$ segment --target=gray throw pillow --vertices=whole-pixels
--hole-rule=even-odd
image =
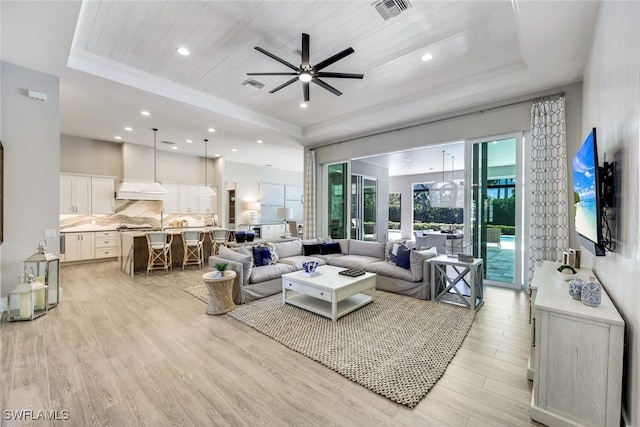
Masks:
[[[424,277],[423,276],[423,264],[425,260],[435,257],[438,255],[435,247],[430,249],[420,251],[412,250],[410,257],[410,270],[412,274],[412,281],[422,281]]]
[[[245,285],[249,284],[249,280],[251,273],[253,262],[253,258],[252,254],[246,248],[242,247],[238,250],[238,252],[231,250],[224,246],[220,246],[218,256],[220,258],[241,263],[243,266],[243,284]]]

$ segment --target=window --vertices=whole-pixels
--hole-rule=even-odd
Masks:
[[[413,207],[414,229],[420,230],[425,229],[439,229],[446,225],[456,225],[462,228],[464,211],[463,207],[449,208],[432,207],[430,203],[429,191],[432,183],[417,183],[413,185]],[[458,192],[463,194],[463,182],[455,182],[458,186]]]
[[[401,193],[389,193],[389,230],[401,230]]]

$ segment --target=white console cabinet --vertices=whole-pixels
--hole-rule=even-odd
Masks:
[[[585,306],[581,301],[572,299],[568,292],[568,282],[559,278],[555,270],[560,263],[546,262],[536,269],[532,283],[535,287],[532,322],[534,334],[533,394],[531,412],[531,418],[548,426],[620,426],[624,333],[624,322],[606,292],[602,290],[602,304],[596,307]],[[580,269],[580,278],[586,279],[592,273],[587,269]]]

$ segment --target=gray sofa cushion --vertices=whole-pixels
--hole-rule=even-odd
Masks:
[[[349,254],[350,240],[351,239],[333,239],[327,242],[329,243],[338,242],[340,245],[342,254],[346,254],[345,255]]]
[[[243,284],[249,283],[249,278],[252,273],[253,258],[251,254],[244,254],[231,250],[224,246],[220,246],[217,257],[237,262],[242,263],[243,267]]]
[[[356,240],[351,240],[349,243],[349,255],[358,255],[371,257],[380,259],[384,261],[385,255],[385,243],[373,242],[362,241]]]
[[[368,265],[365,268],[366,271],[377,274],[383,276],[391,277],[408,281],[417,281],[421,280],[421,278],[418,280],[414,280],[414,278],[411,271],[395,265],[389,262],[383,261],[379,261]]]
[[[333,265],[331,261],[332,260],[336,258],[342,257],[345,255],[341,254],[326,254],[324,255],[315,255],[314,257],[320,258],[324,260],[327,264]]]
[[[293,267],[297,270],[302,270],[303,268],[302,264],[305,262],[316,261],[320,265],[325,265],[326,261],[320,257],[314,256],[307,256],[299,255],[301,256],[296,256],[285,258],[280,258],[279,263],[283,263],[289,265]]]
[[[302,247],[302,243],[300,239],[295,240],[283,242],[274,242],[273,244],[277,252],[278,258],[286,258],[294,256],[299,256],[303,254]]]
[[[255,267],[251,270],[251,274],[248,283],[254,284],[263,282],[278,278],[283,274],[289,273],[295,271],[295,269],[293,266],[281,263],[277,263],[277,264],[265,266]]]
[[[356,269],[364,269],[368,265],[375,262],[382,261],[382,258],[373,257],[369,256],[357,255],[346,255],[342,256],[338,256],[330,260],[329,264],[335,266]]]

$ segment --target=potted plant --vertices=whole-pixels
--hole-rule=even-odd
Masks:
[[[217,271],[216,273],[216,277],[223,277],[223,272],[227,269],[228,263],[224,262],[219,262],[215,264],[215,267]]]

